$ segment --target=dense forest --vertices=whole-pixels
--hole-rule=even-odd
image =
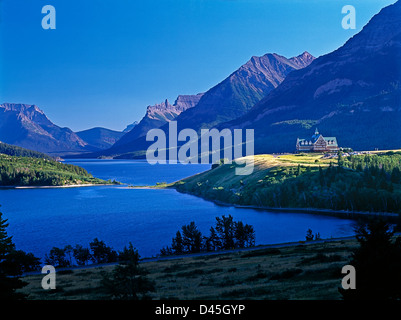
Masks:
[[[242,180],[234,183],[228,187],[219,186],[211,184],[209,179],[201,180],[201,176],[196,177],[193,184],[189,181],[177,183],[174,187],[179,191],[194,194],[212,200],[217,200],[226,203],[244,205],[253,205],[263,207],[288,208],[314,208],[338,210],[401,213],[401,152],[388,152],[381,154],[373,154],[340,156],[328,165],[308,165],[298,164],[298,166],[278,166],[271,168],[263,178],[253,183],[243,183]]]
[[[38,158],[43,159],[52,160],[53,158],[46,154],[39,152],[12,145],[1,142],[0,143],[0,154],[3,154],[12,156],[25,157]]]
[[[114,181],[105,181],[94,177],[83,168],[73,165],[61,163],[54,160],[48,159],[24,157],[18,157],[0,154],[0,186],[58,186],[84,184],[102,184],[117,183]]]

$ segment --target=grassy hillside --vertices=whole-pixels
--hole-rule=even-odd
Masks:
[[[72,165],[60,163],[56,161],[47,159],[24,157],[18,157],[0,154],[0,186],[62,186],[69,185],[92,184],[107,184],[112,182],[95,178],[84,169],[80,167]]]
[[[206,172],[179,181],[169,186],[176,188],[179,191],[194,194],[212,200],[218,200],[234,204],[261,205],[253,195],[256,192],[260,192],[271,177],[281,176],[285,173],[293,172],[299,164],[303,166],[308,166],[316,169],[319,165],[323,167],[329,166],[331,162],[336,160],[322,159],[322,154],[303,154],[299,155],[254,155],[254,169],[252,174],[243,176],[235,175],[236,164],[224,164]]]
[[[155,282],[155,292],[150,294],[152,299],[178,299],[182,300],[205,299],[265,299],[269,300],[282,299],[340,300],[341,296],[338,291],[342,280],[341,267],[348,263],[351,253],[358,245],[357,240],[350,240],[316,243],[312,241],[281,248],[254,249],[250,251],[181,258],[173,260],[164,260],[149,262],[144,261],[141,265],[148,273],[147,277]],[[58,271],[57,276],[57,290],[43,290],[40,285],[43,275],[32,275],[22,278],[29,284],[20,291],[29,294],[28,300],[99,300],[110,299],[102,286],[102,272],[111,272],[115,266],[100,266],[93,268]]]
[[[326,158],[323,154],[275,155],[256,155],[254,159],[255,166],[252,174],[247,176],[234,175],[236,164],[224,164],[208,171],[182,180],[170,185],[181,192],[193,194],[207,199],[231,204],[281,208],[314,208],[338,210],[386,212],[394,212],[401,213],[401,152],[391,152],[379,154],[349,155],[339,159],[342,165],[338,166],[338,158]]]

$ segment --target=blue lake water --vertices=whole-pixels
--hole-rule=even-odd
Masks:
[[[174,190],[131,189],[124,186],[94,186],[90,187],[40,189],[0,189],[0,210],[9,223],[8,234],[12,236],[17,248],[32,253],[41,258],[53,247],[79,244],[86,246],[96,237],[115,249],[120,250],[131,241],[142,257],[149,257],[158,254],[161,248],[171,244],[171,240],[182,225],[195,221],[197,225],[204,235],[208,235],[210,227],[215,224],[215,217],[231,214],[235,219],[253,225],[256,233],[256,244],[269,244],[305,240],[306,231],[310,228],[315,233],[319,232],[322,238],[340,237],[353,235],[354,221],[340,218],[296,213],[274,213],[257,210],[223,207],[197,197],[179,193]],[[150,185],[159,182],[172,182],[209,169],[210,165],[170,165],[151,165],[144,161],[130,160],[76,160],[67,162],[85,168],[96,177],[104,179],[115,179],[126,184],[141,185]]]

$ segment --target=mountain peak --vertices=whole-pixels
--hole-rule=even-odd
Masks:
[[[315,60],[315,57],[308,52],[306,51],[303,52],[303,53],[295,57],[293,57],[289,59],[292,63],[296,64],[299,68],[303,68],[308,66],[310,64]]]
[[[312,56],[308,51],[304,51],[300,56],[312,57]]]
[[[254,72],[259,70],[257,69],[264,69],[276,72],[278,68],[283,68],[278,66],[278,64],[285,65],[290,65],[294,69],[300,69],[305,67],[309,65],[316,58],[308,52],[304,51],[303,53],[295,57],[289,58],[289,59],[283,56],[276,53],[267,53],[260,57],[256,56],[252,56],[250,60],[245,64],[241,66],[239,70],[250,69]]]
[[[316,58],[307,51],[305,51],[300,55],[296,57],[299,58],[300,58],[308,60],[313,60]]]
[[[42,110],[38,106],[34,105],[18,103],[2,103],[0,107],[4,111],[0,113],[0,140],[10,144],[38,151],[59,153],[73,151],[77,151],[81,152],[86,150],[85,147],[87,144],[68,128],[61,128],[50,121]]]
[[[37,112],[41,114],[45,114],[44,113],[38,106],[34,105],[18,103],[4,103],[0,105],[0,107],[5,109],[7,111],[13,111],[22,112],[29,111],[33,111]]]

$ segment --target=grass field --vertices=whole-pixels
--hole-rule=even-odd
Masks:
[[[288,154],[286,155],[254,155],[253,160],[254,168],[252,174],[248,175],[235,175],[235,168],[239,166],[234,162],[231,164],[224,164],[212,170],[190,177],[186,178],[174,183],[168,184],[167,187],[176,187],[188,183],[195,184],[199,186],[206,181],[211,185],[220,187],[226,190],[234,185],[250,185],[264,179],[271,169],[275,167],[295,167],[301,164],[308,166],[329,166],[330,162],[328,159],[322,160],[323,154],[310,154],[300,155]]]
[[[250,251],[194,257],[190,256],[173,260],[166,260],[140,263],[149,272],[148,277],[155,282],[156,291],[151,294],[151,298],[156,300],[163,299],[191,300],[196,299],[213,299],[222,300],[226,299],[313,300],[337,300],[342,298],[337,289],[341,286],[341,268],[349,262],[351,251],[358,246],[356,240],[342,240],[320,243],[308,242],[281,248],[257,249]],[[21,291],[30,295],[28,299],[53,300],[98,300],[109,299],[101,285],[101,271],[111,271],[114,266],[104,266],[92,268],[62,271],[57,273],[56,283],[57,289],[45,291],[41,287],[41,281],[44,275],[35,275],[28,276],[22,279],[30,283]]]

